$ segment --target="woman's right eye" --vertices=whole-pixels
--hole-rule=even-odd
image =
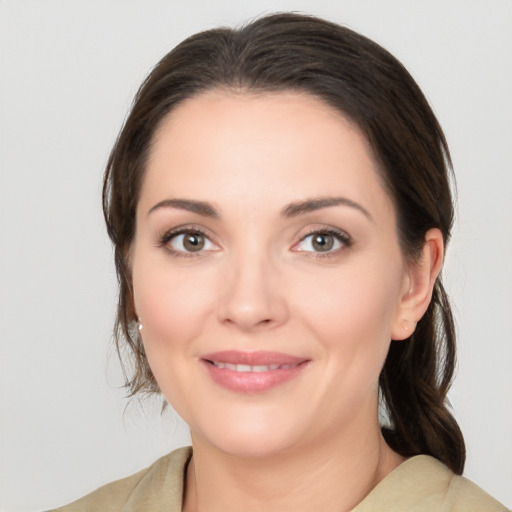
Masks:
[[[197,253],[214,250],[216,249],[216,245],[202,232],[195,230],[189,230],[185,231],[181,231],[173,233],[169,233],[162,238],[161,245],[168,247],[173,253],[182,253],[183,255]]]

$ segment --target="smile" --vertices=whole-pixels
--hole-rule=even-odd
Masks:
[[[231,391],[254,394],[268,391],[299,376],[308,365],[309,359],[303,358],[281,353],[260,351],[256,352],[232,351],[226,351],[205,355],[200,359],[208,374],[215,384]]]
[[[254,365],[254,366],[243,364],[235,364],[212,361],[211,360],[211,364],[218,368],[223,369],[227,369],[232,370],[238,372],[264,372],[278,370],[289,369],[297,366],[299,364],[288,364],[280,365],[276,364],[266,365]]]

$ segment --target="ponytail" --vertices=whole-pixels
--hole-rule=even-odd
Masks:
[[[462,474],[465,462],[465,445],[461,431],[456,421],[447,407],[447,394],[452,380],[456,362],[454,321],[448,299],[440,279],[435,286],[432,300],[426,313],[419,322],[413,335],[405,341],[392,341],[385,364],[380,376],[381,398],[391,424],[389,428],[383,428],[383,434],[386,441],[395,451],[406,457],[422,454],[430,455],[441,461],[455,473]]]

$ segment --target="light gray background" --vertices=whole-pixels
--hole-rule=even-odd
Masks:
[[[454,303],[460,342],[460,370],[450,398],[468,442],[467,475],[510,506],[512,502],[512,64],[512,2],[503,0],[355,1],[232,1],[36,0],[0,0],[0,316],[0,391],[1,405],[0,510],[9,512],[39,510],[68,502],[106,482],[136,471],[173,447],[187,443],[186,428],[170,413],[160,418],[157,405],[126,407],[119,386],[122,379],[109,341],[115,301],[115,279],[111,250],[104,231],[100,208],[100,181],[106,158],[137,87],[152,65],[180,40],[197,31],[221,24],[236,24],[265,12],[290,9],[313,13],[347,25],[375,39],[402,60],[424,89],[444,128],[453,153],[459,188],[458,220],[447,261],[446,276]]]

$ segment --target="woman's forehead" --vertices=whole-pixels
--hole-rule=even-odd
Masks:
[[[250,190],[253,196],[259,191],[262,196],[282,190],[299,199],[303,196],[329,196],[349,190],[356,195],[382,188],[371,149],[364,136],[357,126],[337,111],[311,95],[293,92],[268,93],[255,95],[216,91],[211,91],[185,101],[170,114],[155,136],[146,172],[144,192],[160,193],[164,189],[195,195],[201,192],[225,191],[226,195],[243,197]]]

